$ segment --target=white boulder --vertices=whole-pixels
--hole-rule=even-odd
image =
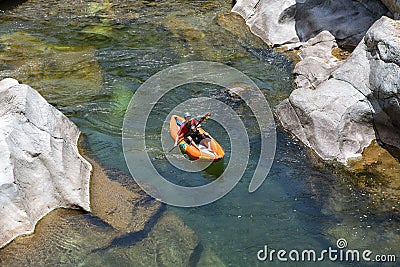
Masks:
[[[268,45],[280,45],[299,42],[299,39],[296,33],[294,16],[296,0],[265,0],[261,1],[259,0],[238,0],[231,11],[240,14],[245,20],[247,25],[250,27],[251,31],[265,41]]]
[[[333,35],[326,31],[324,31],[319,34],[302,45],[301,51],[298,55],[301,60],[295,66],[293,72],[295,76],[295,83],[297,88],[308,88],[313,89],[321,83],[329,78],[333,70],[337,68],[342,62],[332,55],[332,50],[338,48],[336,41]]]
[[[79,207],[85,210],[90,211],[89,190],[89,183],[92,166],[78,153],[77,144],[80,133],[77,127],[64,115],[50,104],[36,91],[27,85],[19,84],[16,80],[8,78],[0,81],[0,226],[0,248],[16,237],[25,234],[32,233],[37,222],[49,212],[59,207],[74,208]]]

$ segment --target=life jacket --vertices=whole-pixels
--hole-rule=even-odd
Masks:
[[[182,134],[183,133],[185,138],[191,134],[191,129],[190,129],[192,125],[198,126],[196,125],[198,125],[198,121],[195,119],[191,119],[191,126],[189,127],[187,122],[184,122],[180,127],[179,132],[178,130],[178,135]]]

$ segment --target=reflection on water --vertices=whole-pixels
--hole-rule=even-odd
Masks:
[[[0,77],[11,76],[34,87],[50,102],[72,119],[87,137],[89,145],[95,156],[105,167],[126,170],[121,144],[121,128],[125,110],[135,90],[152,75],[174,64],[195,60],[207,60],[221,62],[236,68],[254,80],[273,107],[291,92],[291,62],[267,47],[257,38],[251,35],[239,17],[229,13],[231,1],[186,1],[182,0],[142,1],[109,0],[103,1],[80,1],[30,0],[0,14]],[[185,209],[171,208],[195,231],[196,235],[173,216],[166,216],[140,247],[110,247],[102,252],[95,249],[107,247],[117,235],[115,229],[92,215],[61,210],[49,216],[42,224],[48,224],[45,233],[38,233],[35,241],[30,241],[30,237],[20,239],[0,252],[0,265],[56,265],[63,262],[67,265],[106,266],[140,264],[151,267],[157,264],[172,266],[204,264],[239,266],[258,265],[256,254],[265,244],[276,249],[324,249],[335,244],[338,238],[346,238],[351,248],[368,248],[377,253],[398,253],[400,241],[399,216],[399,202],[390,202],[393,210],[380,211],[379,205],[389,203],[384,199],[376,200],[355,186],[350,177],[334,169],[315,164],[307,155],[306,151],[284,133],[279,132],[275,161],[266,181],[256,192],[249,194],[247,190],[250,179],[257,164],[260,140],[253,115],[243,103],[226,92],[209,86],[204,95],[200,95],[195,85],[189,85],[189,89],[182,93],[179,88],[167,96],[152,114],[156,126],[147,128],[149,155],[154,159],[161,153],[160,128],[171,108],[190,98],[203,96],[215,98],[231,106],[240,115],[250,135],[251,157],[244,177],[230,193],[219,201],[203,207]],[[163,159],[152,160],[156,167],[176,181],[193,185],[211,182],[229,162],[229,139],[211,122],[207,122],[207,129],[224,147],[227,153],[225,160],[214,164],[202,172],[189,175],[175,170]],[[131,179],[125,178],[120,183],[129,188],[134,186]],[[191,248],[178,256],[172,257],[183,246]],[[186,233],[181,241],[175,231]],[[167,251],[171,239],[174,249]],[[31,254],[35,255],[34,260],[29,259]]]

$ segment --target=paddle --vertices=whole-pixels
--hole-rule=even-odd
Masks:
[[[177,147],[180,141],[182,141],[183,137],[179,139],[176,146],[175,144],[167,153],[170,153],[173,149]]]
[[[166,153],[170,153],[173,149],[177,147],[179,145],[175,145]]]
[[[211,115],[210,111],[209,113],[208,111],[199,121],[197,125],[196,124],[196,128],[204,121],[208,119],[209,119],[209,118]]]
[[[212,113],[208,112],[201,118],[200,118],[198,122],[195,126],[196,130],[200,125],[201,123],[208,119],[211,115],[211,114]],[[183,139],[183,137],[179,139],[176,145],[175,145],[166,153],[169,153],[174,150]],[[157,155],[156,159],[161,159],[165,158],[165,152],[162,152],[158,157]],[[187,123],[186,121],[185,125]]]

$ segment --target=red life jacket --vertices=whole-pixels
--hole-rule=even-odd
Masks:
[[[180,126],[179,132],[178,130],[178,135],[184,134],[184,135],[188,133],[190,129],[189,130],[188,124],[189,123],[185,122]],[[198,125],[198,121],[195,119],[191,119],[191,125],[197,126]]]

